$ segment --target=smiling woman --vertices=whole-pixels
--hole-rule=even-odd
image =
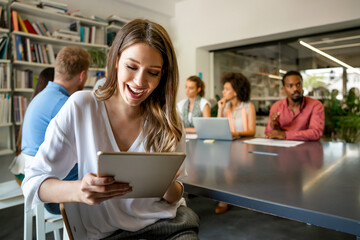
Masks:
[[[83,202],[79,207],[88,237],[92,239],[135,239],[142,238],[166,239],[180,235],[192,239],[197,239],[198,223],[199,219],[195,213],[184,205],[182,182],[178,181],[186,174],[182,167],[162,198],[152,198],[136,199],[126,198],[126,194],[132,191],[132,187],[127,183],[118,183],[111,177],[97,177],[97,151],[112,152],[126,151],[133,152],[185,152],[185,139],[180,120],[175,111],[175,102],[178,83],[178,71],[175,53],[169,37],[164,28],[154,22],[138,19],[130,22],[121,29],[114,40],[110,50],[107,65],[107,78],[103,86],[92,92],[84,91],[73,95],[48,127],[44,143],[40,148],[36,156],[39,160],[25,170],[26,176],[23,186],[23,190],[26,200],[26,208],[29,209],[40,202]],[[77,162],[79,166],[79,180],[66,182],[59,180]],[[123,194],[125,198],[114,198]]]

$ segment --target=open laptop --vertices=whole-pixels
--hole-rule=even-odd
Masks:
[[[238,138],[239,137],[233,138],[231,132],[228,118],[222,118],[200,117],[194,117],[193,120],[194,125],[197,135],[199,139],[205,139],[226,140],[230,140],[230,141]]]

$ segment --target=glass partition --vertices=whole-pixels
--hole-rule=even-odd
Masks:
[[[214,79],[215,94],[221,97],[222,85],[221,87],[220,79],[223,74],[230,71],[240,72],[247,76],[251,84],[252,89],[251,100],[254,104],[257,112],[257,116],[267,116],[271,105],[277,100],[283,98],[281,78],[286,71],[293,70],[299,71],[303,76],[304,81],[303,84],[305,95],[320,99],[328,98],[332,92],[340,101],[347,93],[351,89],[358,93],[360,84],[360,28],[333,32],[276,41],[215,51],[214,54]]]

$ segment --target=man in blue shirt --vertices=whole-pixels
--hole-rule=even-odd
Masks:
[[[22,135],[21,149],[24,154],[31,156],[35,156],[40,146],[44,140],[46,130],[50,122],[56,115],[72,93],[83,89],[84,86],[87,79],[87,75],[90,62],[90,55],[84,50],[78,47],[70,46],[62,48],[57,55],[55,65],[55,74],[53,82],[49,82],[45,89],[36,96],[30,103],[26,111],[23,124]],[[56,214],[60,214],[59,205],[54,203],[46,203],[45,208],[50,212]],[[77,165],[75,165],[66,178],[66,180],[75,180],[78,178]],[[32,157],[31,161],[36,161],[36,159]]]

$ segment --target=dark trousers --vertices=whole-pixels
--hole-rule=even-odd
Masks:
[[[180,206],[177,210],[176,218],[172,219],[163,219],[156,222],[136,232],[132,232],[121,230],[116,231],[115,233],[108,237],[103,239],[104,240],[138,239],[155,240],[192,240],[198,240],[199,223],[199,219],[196,213],[189,208],[184,206]]]

